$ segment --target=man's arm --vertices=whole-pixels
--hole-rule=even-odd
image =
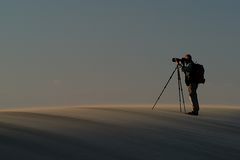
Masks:
[[[184,65],[182,66],[182,70],[185,74],[186,72],[191,73],[193,69],[193,65],[194,64],[190,63],[186,65]]]

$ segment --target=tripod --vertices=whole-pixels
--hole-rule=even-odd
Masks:
[[[158,102],[163,93],[166,88],[168,84],[172,78],[175,72],[177,71],[178,81],[178,86],[179,96],[180,112],[182,112],[182,104],[183,102],[184,111],[186,114],[185,102],[184,98],[182,85],[181,81],[180,68],[181,66],[178,64],[175,68],[167,82],[159,96],[153,106],[152,109],[152,111]]]

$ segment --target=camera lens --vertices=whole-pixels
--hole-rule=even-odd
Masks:
[[[172,62],[176,62],[177,60],[177,58],[172,58]]]

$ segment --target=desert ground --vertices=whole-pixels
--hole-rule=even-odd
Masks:
[[[10,109],[4,108],[0,109],[0,159],[5,160],[14,160],[18,159],[31,160],[68,160],[72,159],[85,160],[94,160],[98,159],[107,160],[186,160],[240,160],[240,106],[214,105],[202,105],[200,115],[198,116],[192,116],[180,113],[178,105],[167,105],[161,104],[156,106],[155,110],[151,110],[152,105],[92,105],[53,107],[14,108]],[[190,111],[189,105],[187,110]]]

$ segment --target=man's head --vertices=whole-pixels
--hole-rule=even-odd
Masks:
[[[183,58],[187,63],[190,63],[192,60],[192,56],[190,54],[186,54]]]

